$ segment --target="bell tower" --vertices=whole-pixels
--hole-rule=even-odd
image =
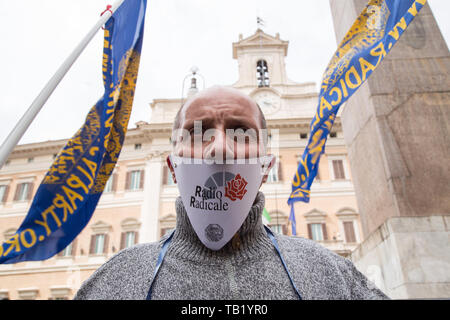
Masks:
[[[280,86],[289,82],[286,75],[285,58],[288,48],[288,41],[281,40],[278,32],[275,37],[265,33],[259,28],[255,33],[249,37],[244,39],[241,33],[239,36],[239,41],[233,44],[233,58],[238,60],[239,80],[232,87],[243,89],[253,89],[256,87],[275,87]]]

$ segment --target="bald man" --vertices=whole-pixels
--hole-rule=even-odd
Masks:
[[[158,299],[189,300],[193,299],[224,300],[249,299],[254,300],[269,299],[389,299],[347,260],[311,240],[298,237],[290,237],[274,233],[262,223],[262,213],[265,203],[264,193],[258,191],[242,225],[231,240],[218,250],[211,250],[200,240],[190,221],[181,197],[177,198],[175,205],[177,219],[175,231],[155,243],[141,244],[122,250],[103,265],[80,287],[75,299]],[[203,91],[188,100],[180,109],[174,121],[172,140],[173,144],[173,155],[180,157],[220,160],[260,157],[266,155],[266,121],[258,105],[250,98],[236,89],[216,86]],[[177,178],[169,156],[167,162],[175,182]],[[267,180],[267,173],[263,178],[260,186]],[[271,161],[268,169],[275,164]],[[245,136],[240,140],[243,131]]]

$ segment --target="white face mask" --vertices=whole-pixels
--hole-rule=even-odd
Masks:
[[[171,155],[170,160],[174,170],[179,191],[190,221],[198,237],[205,246],[213,250],[219,250],[232,238],[239,229],[246,218],[255,199],[263,178],[273,158],[271,155],[258,158],[246,159],[233,160],[233,164],[226,163],[222,164],[211,163],[211,160],[184,158]]]

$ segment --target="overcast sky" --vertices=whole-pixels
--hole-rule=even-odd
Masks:
[[[232,59],[232,42],[237,42],[240,32],[246,38],[256,31],[256,16],[260,16],[266,21],[265,32],[274,35],[278,32],[283,40],[289,40],[288,55],[286,59],[287,74],[290,79],[297,82],[315,82],[317,87],[328,63],[336,48],[336,43],[328,0],[238,0],[148,0],[144,42],[135,100],[129,127],[134,127],[137,121],[150,121],[150,101],[159,98],[181,98],[183,81],[192,66],[196,65],[205,79],[207,87],[217,84],[230,85],[238,80],[237,61]],[[0,68],[2,72],[0,78],[0,142],[1,144],[50,78],[79,42],[97,21],[104,8],[115,1],[99,0],[0,0]],[[20,142],[25,143],[70,138],[82,124],[89,110],[103,94],[101,67],[103,32],[98,33],[54,92]],[[450,37],[450,0],[428,0],[448,44]]]

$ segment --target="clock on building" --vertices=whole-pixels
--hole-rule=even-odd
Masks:
[[[253,98],[258,104],[265,115],[267,115],[275,113],[279,109],[280,105],[280,101],[279,97],[275,94],[271,92],[267,91],[257,92],[253,97]]]

